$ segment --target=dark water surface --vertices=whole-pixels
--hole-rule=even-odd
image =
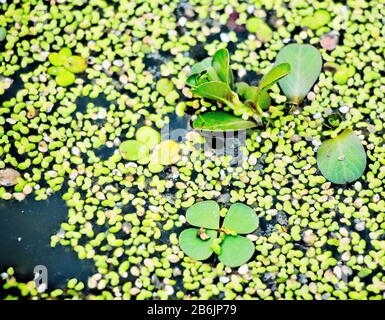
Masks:
[[[43,265],[47,267],[48,273],[48,287],[52,289],[63,286],[69,278],[75,277],[84,281],[92,271],[92,264],[84,260],[79,260],[75,252],[68,248],[58,245],[54,248],[50,248],[50,236],[59,230],[61,222],[66,221],[67,209],[64,202],[61,198],[61,193],[59,192],[44,201],[36,201],[31,198],[28,198],[21,202],[0,200],[0,270],[3,270],[10,266],[14,267],[16,275],[22,280],[27,281],[33,279],[33,270],[36,265]]]

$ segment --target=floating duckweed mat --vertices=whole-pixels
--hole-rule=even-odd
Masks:
[[[27,196],[43,202],[57,192],[62,192],[68,214],[51,238],[50,245],[67,247],[77,253],[78,259],[92,262],[94,269],[87,282],[70,278],[64,287],[41,286],[21,281],[10,265],[1,275],[3,298],[54,299],[383,299],[385,294],[385,200],[384,93],[385,3],[379,0],[313,1],[295,0],[213,1],[183,0],[55,1],[15,1],[0,2],[0,185],[1,202],[24,201]],[[240,147],[241,155],[237,160],[204,147],[206,138],[202,132],[190,130],[179,139],[168,137],[151,149],[144,141],[156,141],[156,137],[135,135],[144,125],[160,132],[177,130],[180,123],[189,126],[188,118],[198,109],[217,110],[217,103],[194,96],[185,82],[193,65],[221,48],[229,49],[235,80],[256,84],[275,61],[278,51],[289,43],[311,44],[320,50],[323,62],[321,75],[300,106],[290,106],[278,85],[271,87],[270,121],[263,127],[248,129]],[[179,233],[188,228],[186,209],[203,200],[214,200],[220,204],[222,218],[231,204],[239,202],[252,207],[259,219],[259,228],[245,236],[255,245],[255,251],[248,263],[232,268],[225,266],[215,254],[205,261],[193,260],[183,253],[178,242]],[[350,184],[331,184],[318,170],[316,154],[321,142],[334,137],[352,127],[367,153],[367,166],[363,175]],[[164,140],[174,140],[171,154],[163,154]],[[120,144],[127,140],[137,141],[125,145],[123,156],[119,150]],[[136,162],[138,154],[146,156],[146,161]],[[153,148],[159,155],[147,158]]]

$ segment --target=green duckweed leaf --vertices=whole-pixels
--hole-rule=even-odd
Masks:
[[[288,99],[291,103],[299,104],[311,89],[318,78],[322,67],[322,58],[320,52],[314,47],[310,45],[289,44],[280,50],[276,59],[276,64],[285,63],[289,63],[291,67],[291,70],[288,75],[282,78],[278,81],[281,88]]]
[[[225,112],[221,111],[214,111],[212,112],[207,112],[203,114],[199,114],[193,122],[194,129],[206,131],[233,131],[244,130],[250,128],[256,127],[257,125],[254,121],[244,120],[241,118]]]
[[[154,163],[157,163],[161,165],[169,165],[177,163],[180,159],[181,158],[180,153],[181,149],[179,144],[176,141],[172,140],[166,140],[164,141],[163,141],[156,147],[155,154],[151,161]]]
[[[147,158],[149,155],[149,149],[147,145],[139,141],[135,140],[128,140],[121,143],[119,148],[121,155],[122,153],[123,158],[129,161],[136,161],[140,159]]]
[[[6,39],[7,31],[4,27],[0,27],[0,41],[4,41]]]
[[[173,82],[166,78],[161,78],[157,83],[156,88],[159,93],[163,96],[167,96],[173,89],[174,87]]]
[[[252,241],[245,237],[237,235],[237,236],[226,235],[221,245],[221,252],[218,257],[221,262],[225,265],[229,267],[237,267],[248,262],[253,255],[255,250],[255,247]]]
[[[57,75],[55,80],[58,85],[64,87],[66,87],[72,85],[75,81],[75,75],[71,72],[68,71],[64,69],[62,69]]]
[[[231,87],[233,83],[233,74],[230,65],[230,60],[229,53],[227,49],[220,49],[215,52],[215,53],[212,59],[211,65],[220,79],[222,81],[229,85]]]
[[[60,55],[59,53],[55,52],[48,54],[48,59],[50,63],[54,66],[58,67],[63,65],[67,59],[68,58],[64,55]]]
[[[246,28],[249,32],[254,33],[256,33],[258,40],[262,42],[266,42],[270,41],[273,35],[273,31],[272,30],[266,22],[261,19],[257,17],[252,17],[247,20],[246,24]]]
[[[302,19],[301,24],[303,27],[307,27],[313,30],[316,30],[326,25],[331,21],[331,17],[330,13],[326,10],[322,9],[315,11],[313,15],[311,16],[307,16]]]
[[[259,219],[257,215],[254,210],[250,207],[242,203],[233,203],[230,207],[225,217],[224,222],[222,227],[230,230],[234,231],[239,234],[247,234],[252,232],[256,230],[259,224]]]
[[[260,82],[258,86],[260,90],[267,89],[268,89],[282,78],[286,76],[290,72],[291,68],[289,63],[281,63],[272,67],[263,77]]]
[[[87,63],[85,59],[83,57],[76,55],[74,55],[67,58],[66,59],[63,65],[65,67],[64,68],[73,73],[81,73],[85,71],[87,67]]]
[[[51,66],[53,67],[49,67],[47,71],[50,75],[56,76],[66,71],[63,67]]]
[[[218,204],[215,201],[209,200],[207,201],[203,201],[196,203],[187,210],[186,215],[186,219],[191,225],[208,229],[219,229],[219,223],[220,217],[219,213],[220,209]]]
[[[336,138],[324,141],[318,149],[317,158],[317,164],[323,176],[328,180],[336,184],[344,184],[352,182],[360,178],[365,171],[367,160],[366,154],[363,146],[360,140],[351,129],[346,129],[339,135]]]
[[[210,238],[206,240],[202,240],[198,235],[199,229],[195,228],[191,228],[184,230],[180,233],[179,238],[179,244],[183,252],[193,259],[198,260],[205,260],[209,258],[213,253],[213,251],[211,247],[213,243],[217,236],[217,232],[213,230],[205,230],[205,232]]]
[[[161,138],[159,132],[152,128],[147,126],[142,126],[144,127],[139,128],[136,133],[136,139],[141,142],[145,143],[149,148],[151,150],[155,148],[160,142]]]

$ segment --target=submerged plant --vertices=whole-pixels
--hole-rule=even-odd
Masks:
[[[219,205],[214,201],[210,200],[200,202],[195,204],[187,210],[186,219],[191,225],[199,228],[190,228],[182,231],[179,237],[179,243],[182,250],[191,258],[197,260],[206,260],[215,252],[218,256],[219,260],[225,265],[231,267],[236,267],[245,263],[251,258],[255,251],[255,247],[252,241],[239,234],[249,234],[257,229],[259,222],[258,217],[253,209],[248,206],[241,203],[236,203],[231,205],[220,228],[220,210]]]
[[[360,178],[365,171],[367,160],[366,154],[363,146],[360,140],[354,132],[350,129],[346,129],[339,135],[335,138],[324,141],[319,148],[317,155],[317,164],[323,176],[330,181],[336,184],[344,184],[352,182]]]
[[[234,84],[233,79],[233,74],[230,65],[230,59],[228,49],[218,49],[212,57],[209,57],[194,65],[186,82],[192,88],[192,92],[196,95],[203,98],[214,100],[230,108],[235,116],[225,116],[223,111],[200,114],[193,124],[193,127],[201,130],[214,131],[221,131],[240,130],[256,126],[262,122],[263,110],[268,108],[271,102],[270,97],[267,91],[280,79],[288,74],[291,66],[287,63],[281,63],[276,65],[263,77],[258,86],[254,87],[242,82]],[[213,126],[214,122],[218,123],[218,126]],[[238,121],[234,119],[238,117]]]
[[[290,103],[297,105],[300,104],[316,82],[320,74],[322,66],[322,58],[320,53],[316,48],[311,45],[289,44],[280,50],[276,59],[276,64],[289,63],[291,67],[291,72],[285,77],[279,80],[278,82],[282,90],[288,99]]]

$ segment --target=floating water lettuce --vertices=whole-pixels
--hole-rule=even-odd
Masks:
[[[367,160],[366,154],[363,146],[360,140],[354,132],[350,129],[346,129],[339,135],[336,138],[324,141],[318,149],[317,158],[317,164],[323,176],[328,180],[336,184],[344,184],[352,182],[360,178],[365,171]]]
[[[193,127],[198,130],[215,131],[225,131],[244,130],[250,128],[256,127],[257,125],[255,121],[245,120],[228,113],[220,111],[214,112],[207,112],[203,114],[198,114],[196,119],[193,122]]]
[[[251,240],[241,235],[251,233],[257,229],[259,222],[258,217],[253,209],[248,206],[241,203],[236,203],[231,205],[223,221],[222,227],[220,227],[220,210],[219,205],[214,201],[210,200],[200,202],[195,204],[187,210],[186,219],[191,225],[199,228],[190,228],[182,231],[179,237],[179,243],[182,250],[191,258],[197,260],[206,260],[215,252],[218,256],[219,260],[225,265],[231,267],[236,267],[245,263],[251,258],[255,251],[255,247]]]
[[[286,63],[275,65],[263,78],[261,82],[258,86],[250,86],[245,83],[241,83],[233,84],[233,75],[231,70],[229,52],[225,49],[219,49],[214,55],[199,62],[193,66],[190,75],[186,81],[187,84],[192,87],[192,92],[198,96],[207,99],[214,100],[230,108],[234,116],[239,117],[237,122],[231,114],[226,115],[223,111],[213,112],[207,115],[203,114],[193,124],[194,128],[211,131],[217,131],[242,130],[246,128],[253,127],[261,123],[263,110],[268,108],[271,102],[270,97],[267,91],[280,79],[288,74],[290,70],[290,65]],[[219,122],[224,121],[222,125]],[[255,124],[251,124],[254,120]]]
[[[280,86],[290,103],[296,104],[300,104],[316,82],[320,74],[322,66],[322,58],[320,53],[316,48],[311,45],[289,44],[280,50],[276,59],[276,64],[285,63],[289,63],[291,67],[290,73],[286,76],[278,81]]]

